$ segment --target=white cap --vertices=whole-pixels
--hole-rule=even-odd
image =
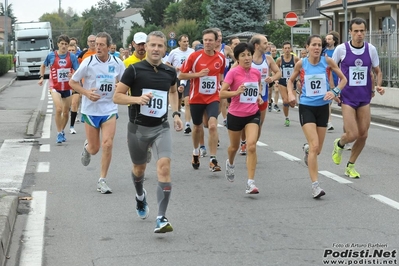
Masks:
[[[138,32],[134,34],[134,36],[133,40],[136,44],[145,43],[147,38],[147,35],[143,32]]]

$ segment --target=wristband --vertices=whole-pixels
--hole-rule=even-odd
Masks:
[[[45,76],[41,75],[40,74],[39,79],[44,78],[44,77]]]
[[[181,116],[180,112],[176,111],[172,113],[172,115],[173,119],[175,115],[178,115],[180,117]]]
[[[336,97],[337,96],[340,94],[341,90],[337,87],[336,86],[333,90],[332,88],[332,91]]]

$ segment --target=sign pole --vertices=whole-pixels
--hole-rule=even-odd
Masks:
[[[293,27],[289,27],[291,28],[291,45],[293,45]]]

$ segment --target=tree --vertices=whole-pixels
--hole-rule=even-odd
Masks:
[[[81,48],[86,47],[87,40],[88,36],[94,34],[93,31],[93,20],[92,18],[88,18],[84,23],[82,32],[80,40],[81,44]]]
[[[153,31],[155,31],[159,30],[159,27],[155,25],[151,24],[147,25],[144,27],[143,27],[136,23],[133,23],[129,36],[127,38],[127,45],[131,44],[133,37],[136,32],[143,32],[147,34]]]
[[[174,2],[174,0],[149,0],[146,4],[145,3],[143,8],[144,8],[140,13],[142,16],[146,25],[152,24],[155,25],[162,27],[164,26],[163,19],[164,13],[169,4]]]
[[[221,29],[224,35],[229,35],[234,33],[247,31],[262,32],[266,21],[267,10],[270,6],[265,3],[265,0],[238,0],[234,1],[224,0],[214,0],[207,7],[209,14],[208,27],[217,27]]]
[[[143,8],[144,6],[148,1],[149,0],[128,0],[126,3],[126,7],[129,8]]]
[[[174,3],[170,3],[166,9],[165,8],[164,17],[164,21],[163,19],[164,25],[169,25],[177,22],[180,17],[181,17],[180,12],[180,3],[178,2]]]
[[[68,28],[66,23],[64,19],[62,19],[58,13],[54,12],[55,13],[46,13],[42,15],[39,19],[39,21],[44,22],[50,22],[51,24],[53,40],[53,43],[56,49],[57,43],[57,38],[62,34],[67,34],[67,30]]]
[[[123,9],[123,6],[114,1],[112,2],[109,0],[100,0],[96,5],[89,10],[85,10],[82,14],[84,19],[92,19],[92,25],[94,34],[105,31],[110,35],[115,43],[121,45],[122,29],[119,24],[119,19],[115,17],[115,14]]]

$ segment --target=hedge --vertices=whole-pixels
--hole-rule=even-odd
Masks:
[[[13,62],[13,56],[11,55],[0,55],[0,76],[4,75],[6,73],[12,68]]]

